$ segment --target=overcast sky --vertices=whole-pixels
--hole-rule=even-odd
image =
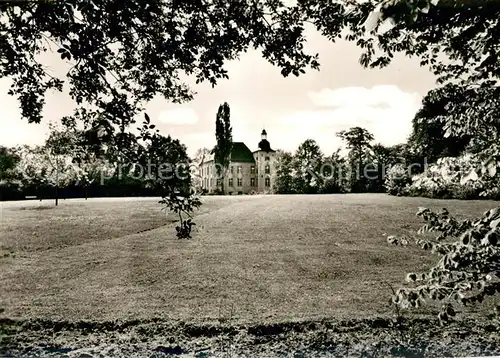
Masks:
[[[354,126],[361,126],[373,133],[377,142],[389,145],[404,142],[411,130],[411,120],[418,109],[423,95],[435,85],[435,77],[425,68],[419,67],[417,60],[397,57],[389,67],[382,70],[365,69],[358,63],[360,51],[354,44],[345,42],[332,43],[314,31],[309,31],[307,49],[320,54],[321,71],[311,70],[299,77],[282,78],[280,69],[271,65],[256,51],[242,55],[239,61],[230,62],[227,66],[230,78],[221,82],[213,90],[209,83],[192,86],[198,93],[193,101],[178,106],[159,98],[148,104],[147,111],[163,135],[169,134],[187,145],[190,156],[200,147],[212,147],[215,143],[215,120],[218,106],[225,101],[230,105],[234,141],[244,141],[252,151],[257,149],[261,131],[265,127],[272,149],[295,150],[301,142],[309,138],[316,140],[325,154],[330,154],[341,145],[335,133]],[[1,123],[0,145],[42,144],[47,134],[47,121],[54,120],[71,113],[73,102],[63,93],[48,94],[43,124],[29,124],[21,120],[16,98],[6,95],[11,82],[3,78],[0,82]]]

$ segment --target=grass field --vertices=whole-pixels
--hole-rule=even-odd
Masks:
[[[418,207],[447,208],[459,217],[476,217],[500,203],[489,201],[462,201],[391,197],[384,195],[354,195],[203,197],[204,204],[195,219],[197,225],[193,240],[181,242],[175,238],[173,216],[165,216],[154,198],[63,200],[57,208],[50,202],[5,202],[0,204],[0,264],[1,276],[0,317],[81,320],[147,319],[156,317],[187,322],[206,322],[224,319],[236,322],[259,322],[319,319],[327,317],[350,318],[389,314],[390,289],[385,282],[397,286],[402,283],[406,272],[423,269],[436,260],[429,253],[414,249],[387,246],[385,235],[409,233],[422,224],[415,214]]]

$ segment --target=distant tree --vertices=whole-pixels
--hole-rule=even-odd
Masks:
[[[171,193],[180,192],[182,196],[188,197],[191,183],[190,160],[187,154],[187,149],[185,145],[181,144],[179,140],[173,139],[169,136],[166,137],[159,134],[154,134],[145,146],[140,161],[142,173],[138,173],[139,168],[135,168],[136,172],[135,177],[141,178],[149,186],[163,196],[169,196]]]
[[[301,193],[316,193],[320,190],[322,183],[322,179],[320,172],[323,161],[323,154],[319,146],[315,140],[311,139],[307,139],[300,145],[295,153],[293,163],[294,174],[293,185],[294,191]]]
[[[465,151],[472,138],[472,135],[466,135],[461,137],[457,137],[453,135],[445,136],[446,132],[446,122],[443,117],[448,116],[449,106],[456,101],[464,101],[463,93],[459,93],[459,87],[454,88],[446,87],[447,88],[432,91],[427,94],[422,101],[422,106],[415,116],[412,121],[412,132],[408,140],[409,144],[417,155],[422,158],[426,158],[428,163],[433,163],[438,159],[444,157],[457,157]]]
[[[283,76],[304,74],[306,68],[319,69],[318,56],[304,53],[304,25],[312,23],[320,33],[332,41],[342,38],[355,42],[363,51],[359,62],[366,67],[383,67],[388,65],[397,53],[420,58],[422,66],[428,66],[441,83],[460,82],[460,86],[477,85],[498,79],[498,51],[496,31],[499,25],[500,11],[497,0],[426,0],[422,1],[388,0],[347,1],[343,2],[314,0],[299,1],[292,5],[284,1],[266,0],[257,2],[246,0],[207,4],[203,2],[185,3],[181,1],[165,2],[132,0],[125,4],[110,0],[94,3],[74,0],[63,2],[1,2],[0,7],[0,76],[12,79],[14,84],[8,93],[18,97],[23,117],[34,123],[41,121],[45,95],[50,90],[63,91],[64,80],[68,82],[70,95],[77,105],[74,115],[62,120],[69,125],[85,124],[94,143],[119,145],[126,150],[128,141],[125,135],[115,138],[115,134],[125,132],[149,100],[158,94],[169,100],[180,102],[191,99],[194,94],[181,79],[182,74],[193,75],[200,81],[208,80],[214,85],[222,78],[228,78],[224,63],[250,48],[262,49],[263,57],[280,68]],[[71,64],[67,72],[59,76],[49,72],[36,54],[57,50],[63,64]],[[471,124],[481,115],[467,115],[461,122]],[[387,31],[381,24],[386,19],[392,19],[392,27]],[[459,112],[451,107],[449,114],[450,122]],[[449,54],[445,61],[438,55],[443,53]],[[490,91],[489,99],[495,99],[495,92]],[[489,86],[498,89],[498,85],[490,82]]]
[[[20,160],[20,159],[14,152],[11,148],[0,146],[0,201],[4,200],[4,190],[8,192],[17,191],[17,186],[15,182],[17,178],[15,169]]]
[[[55,205],[58,206],[58,187],[67,185],[72,179],[74,174],[72,170],[71,157],[58,153],[45,146],[39,146],[31,147],[26,145],[16,149],[16,153],[18,153],[20,160],[16,168],[17,173],[24,188],[33,188],[37,190],[41,201],[43,197],[42,192],[44,188],[48,188],[55,189]]]
[[[274,185],[274,191],[278,194],[289,194],[293,193],[293,156],[290,152],[279,150],[277,151],[276,170],[276,175]]]
[[[491,165],[491,157],[500,164],[500,159],[496,159],[500,151],[500,135],[498,131],[500,119],[500,93],[498,64],[499,50],[496,32],[500,26],[500,8],[497,0],[442,0],[426,1],[388,0],[370,0],[358,6],[354,5],[349,16],[363,26],[351,25],[352,32],[346,36],[365,50],[359,62],[368,67],[386,67],[397,52],[420,59],[421,66],[428,66],[437,77],[437,81],[443,87],[430,91],[426,97],[433,105],[430,112],[425,114],[423,122],[434,122],[438,137],[442,128],[444,138],[452,138],[458,140],[456,144],[448,142],[455,153],[460,152],[464,144],[469,143],[469,149],[477,153],[482,152],[485,159],[483,165]],[[380,25],[385,21],[392,22],[389,30]],[[443,53],[448,55],[444,58],[439,56]],[[441,147],[438,141],[435,146]],[[480,178],[482,174],[476,173]]]
[[[346,143],[348,149],[350,150],[349,155],[349,162],[351,165],[351,191],[356,192],[361,192],[365,190],[366,180],[364,175],[366,160],[369,154],[369,150],[371,149],[371,143],[374,139],[374,137],[370,132],[363,128],[359,127],[353,127],[348,130],[340,132],[336,134]]]
[[[124,133],[135,121],[135,116],[143,110],[146,103],[157,95],[174,102],[183,102],[193,98],[193,92],[182,80],[183,75],[194,76],[197,82],[208,81],[214,86],[220,79],[229,78],[223,64],[251,48],[261,48],[266,59],[281,69],[284,76],[291,74],[298,75],[307,67],[317,68],[317,56],[307,55],[301,45],[304,41],[301,17],[294,14],[290,6],[271,0],[261,2],[249,1],[197,2],[142,0],[132,0],[125,3],[112,0],[92,3],[80,0],[61,2],[0,2],[0,76],[12,78],[13,85],[9,93],[18,97],[23,118],[31,122],[41,122],[45,95],[50,90],[62,91],[64,83],[68,85],[70,95],[77,105],[74,115],[66,120],[88,124],[90,129],[104,128],[108,139],[99,138],[103,145],[121,145],[125,151],[127,140],[116,140],[115,136]],[[51,72],[41,61],[42,56],[33,55],[57,50],[62,65],[71,64],[61,76]]]
[[[406,162],[405,157],[406,146],[403,144],[392,146],[385,146],[379,143],[378,143],[371,146],[367,160],[367,164],[373,168],[373,177],[367,182],[368,186],[367,190],[371,192],[385,192],[385,177],[389,168],[397,164],[411,164]]]
[[[56,123],[50,123],[49,125],[50,133],[40,153],[48,165],[49,170],[47,179],[49,183],[55,187],[55,205],[58,206],[59,196],[59,192],[62,176],[64,175],[66,179],[71,180],[71,175],[76,175],[76,171],[74,171],[72,165],[79,149],[78,134],[74,131],[70,132],[58,129]]]
[[[2,181],[11,179],[14,173],[13,172],[16,166],[20,159],[16,154],[6,147],[0,146],[0,182]]]
[[[323,178],[323,183],[320,191],[325,194],[340,193],[347,191],[347,187],[348,183],[347,180],[346,175],[350,173],[349,168],[346,162],[346,158],[343,157],[341,153],[341,149],[337,149],[332,155],[324,158],[323,162],[324,164],[321,170],[321,175]]]
[[[230,108],[227,102],[223,103],[219,108],[216,119],[216,145],[213,151],[216,168],[221,192],[224,193],[224,181],[230,162],[231,154],[233,146],[232,131],[230,120]]]
[[[200,166],[210,157],[211,153],[210,149],[204,147],[198,149],[195,154],[192,160],[191,174],[192,180],[192,185],[197,192],[201,190],[202,184],[202,177],[200,173]]]

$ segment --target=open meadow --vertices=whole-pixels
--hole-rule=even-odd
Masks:
[[[284,324],[289,321],[360,320],[392,317],[394,310],[389,306],[390,284],[396,288],[401,285],[407,272],[424,270],[437,259],[429,253],[418,249],[388,246],[386,235],[409,234],[423,224],[415,215],[419,205],[435,209],[446,207],[459,218],[474,218],[499,204],[493,201],[465,201],[399,197],[371,194],[327,195],[202,197],[203,205],[195,217],[196,227],[192,240],[177,240],[172,216],[161,212],[157,198],[62,200],[57,208],[52,201],[8,202],[1,203],[0,219],[1,315],[5,322],[30,320],[78,322],[149,321],[153,320],[188,325],[226,324],[233,325]],[[421,317],[427,317],[427,309],[419,311]]]

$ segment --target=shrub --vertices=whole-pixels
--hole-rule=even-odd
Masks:
[[[485,212],[482,217],[474,221],[468,220],[460,221],[450,216],[447,210],[443,209],[441,213],[436,213],[426,208],[420,208],[417,214],[427,222],[417,233],[421,234],[430,233],[439,233],[433,240],[416,238],[415,243],[423,249],[430,250],[440,256],[438,263],[426,273],[408,273],[407,280],[412,286],[399,289],[393,297],[392,302],[402,308],[420,307],[428,299],[444,303],[438,317],[442,324],[455,315],[455,309],[454,304],[471,305],[482,302],[485,297],[500,293],[500,206]],[[403,237],[389,236],[387,240],[390,244],[401,245],[406,245],[411,241]]]
[[[191,234],[192,228],[195,224],[192,220],[191,214],[195,209],[199,209],[202,204],[199,198],[190,194],[186,195],[178,195],[172,190],[169,195],[162,198],[163,199],[158,202],[163,205],[162,210],[168,210],[178,215],[179,217],[179,224],[176,228],[176,235],[178,239],[192,239]],[[183,218],[183,214],[188,216],[188,219]]]
[[[500,197],[500,172],[494,171],[489,168],[485,168],[483,161],[478,155],[466,154],[459,157],[441,158],[434,164],[430,165],[424,172],[412,177],[411,182],[403,191],[396,190],[398,187],[397,183],[391,182],[389,175],[386,181],[386,186],[389,194],[396,195],[423,196],[423,197],[447,199],[477,199],[481,198],[490,199],[495,199]],[[474,174],[479,171],[485,174],[480,177]]]
[[[411,183],[411,179],[407,168],[402,164],[395,164],[389,168],[386,174],[384,186],[386,190],[390,195],[394,195],[399,196],[408,194],[408,187]]]

